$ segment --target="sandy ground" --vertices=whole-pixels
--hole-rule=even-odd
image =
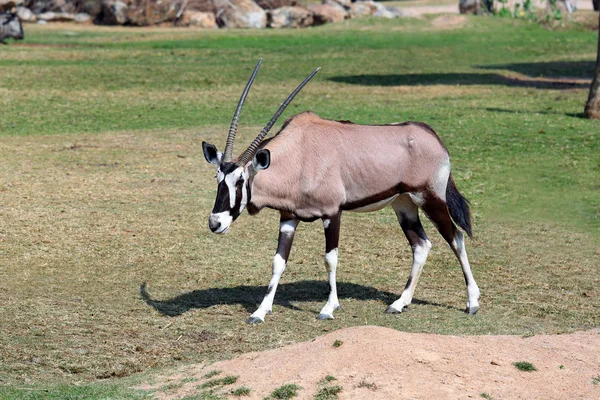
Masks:
[[[200,393],[198,386],[207,381],[204,375],[213,370],[223,371],[214,378],[232,375],[240,377],[234,385],[222,387],[216,392],[223,394],[244,385],[252,390],[248,399],[263,399],[281,385],[293,383],[301,386],[297,399],[312,399],[323,384],[319,383],[329,374],[337,379],[328,385],[341,385],[340,399],[452,399],[483,398],[482,393],[494,399],[600,399],[600,329],[566,335],[543,335],[526,338],[515,336],[453,336],[407,333],[387,328],[371,326],[361,326],[339,330],[309,341],[267,351],[244,354],[233,359],[209,365],[190,365],[154,378],[152,385],[146,385],[142,389],[154,389],[159,399],[176,399]],[[519,361],[531,362],[538,371],[521,372],[512,364]],[[343,342],[338,348],[333,345],[335,341]]]

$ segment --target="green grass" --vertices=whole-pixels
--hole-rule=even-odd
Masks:
[[[0,386],[0,400],[65,400],[88,399],[97,399],[148,400],[152,398],[151,394],[146,393],[125,388],[123,383],[95,383],[93,384],[77,386],[73,385],[50,385],[43,387],[8,387]]]
[[[236,376],[226,376],[222,378],[214,379],[210,380],[198,386],[203,389],[208,388],[213,388],[218,386],[222,386],[234,384],[236,382],[237,382],[238,377]]]
[[[26,25],[26,41],[0,47],[0,293],[0,386],[4,398],[32,398],[39,388],[58,387],[48,394],[89,393],[88,398],[100,397],[97,387],[115,391],[115,397],[138,396],[122,387],[88,385],[97,380],[122,378],[170,366],[216,360],[314,338],[327,330],[371,323],[405,331],[447,334],[532,334],[568,332],[600,326],[600,278],[597,272],[600,236],[600,145],[598,123],[580,119],[595,58],[597,33],[574,27],[553,31],[519,20],[468,17],[463,27],[445,30],[433,27],[428,19],[357,20],[305,30],[217,31]],[[466,243],[474,273],[482,292],[481,309],[474,319],[464,315],[464,284],[457,260],[430,224],[424,225],[434,246],[420,281],[410,313],[393,316],[382,313],[399,295],[409,274],[411,254],[392,211],[344,215],[340,243],[339,296],[344,308],[331,322],[314,318],[326,300],[327,285],[322,264],[323,237],[321,224],[301,224],[272,312],[264,325],[249,327],[243,323],[265,294],[278,231],[278,215],[267,210],[254,219],[244,214],[223,238],[210,233],[206,225],[215,196],[214,170],[203,161],[201,143],[204,139],[222,148],[237,99],[259,56],[265,61],[243,111],[236,150],[240,152],[294,87],[317,65],[323,68],[281,118],[309,108],[324,117],[367,123],[419,120],[432,124],[451,152],[455,182],[473,206],[475,238]]]
[[[202,377],[208,379],[220,374],[223,371],[217,370],[211,370]]]
[[[314,398],[314,400],[333,400],[338,399],[338,395],[343,389],[341,386],[337,385],[333,386],[328,386],[320,388]]]
[[[513,363],[513,365],[519,370],[525,372],[530,372],[537,371],[537,370],[533,364],[529,362],[521,361]]]
[[[298,391],[302,389],[299,385],[295,384],[286,384],[274,390],[271,394],[269,398],[272,399],[290,399],[298,395]]]
[[[232,395],[239,397],[245,396],[249,396],[251,391],[251,389],[247,387],[243,386],[238,388],[237,388],[232,391]]]

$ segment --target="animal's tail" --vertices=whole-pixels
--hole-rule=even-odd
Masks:
[[[469,235],[469,237],[472,237],[472,229],[469,202],[458,190],[450,173],[446,190],[446,202],[451,217],[453,221]]]

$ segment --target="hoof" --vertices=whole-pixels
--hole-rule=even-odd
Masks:
[[[467,314],[471,315],[475,315],[479,309],[479,306],[476,306],[472,307],[467,307],[465,311]]]
[[[397,314],[410,311],[408,306],[404,306],[402,310],[398,310],[390,305],[386,308],[385,313],[392,314]]]
[[[248,324],[252,325],[256,325],[264,322],[265,321],[257,317],[249,317],[246,322]]]
[[[322,320],[332,320],[334,319],[333,315],[326,314],[322,314],[322,313],[318,315],[317,319]]]

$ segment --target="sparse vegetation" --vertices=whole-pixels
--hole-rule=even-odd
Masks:
[[[532,363],[524,361],[519,361],[512,364],[519,370],[525,372],[532,372],[537,370]]]
[[[281,400],[286,399],[290,399],[297,396],[298,392],[302,388],[296,384],[286,384],[274,390],[270,395],[270,399],[279,399]]]
[[[220,374],[223,371],[217,370],[211,370],[203,376],[203,378],[208,379],[209,379],[215,376]]]
[[[600,376],[595,376],[597,377],[592,378],[592,382],[595,386],[596,385],[600,384]]]
[[[343,345],[343,341],[339,340],[335,340],[333,343],[333,347],[337,348]]]
[[[233,390],[232,393],[233,395],[238,397],[245,396],[249,396],[251,389],[247,387],[243,386]]]
[[[329,382],[338,380],[333,376],[331,375],[327,375],[325,378],[325,381]]]
[[[480,398],[481,397],[487,400],[493,400],[493,397],[489,394],[484,392],[480,394]]]
[[[361,388],[365,388],[371,390],[377,390],[377,386],[375,383],[369,382],[368,382],[363,379],[357,386],[357,387]]]
[[[328,386],[320,388],[314,398],[316,400],[333,400],[338,399],[338,394],[342,391],[342,387],[338,385],[334,385],[336,386]]]
[[[226,377],[215,379],[210,380],[200,385],[199,387],[203,389],[206,388],[212,388],[218,386],[222,386],[234,384],[236,382],[237,382],[238,377],[236,376],[226,376]]]

